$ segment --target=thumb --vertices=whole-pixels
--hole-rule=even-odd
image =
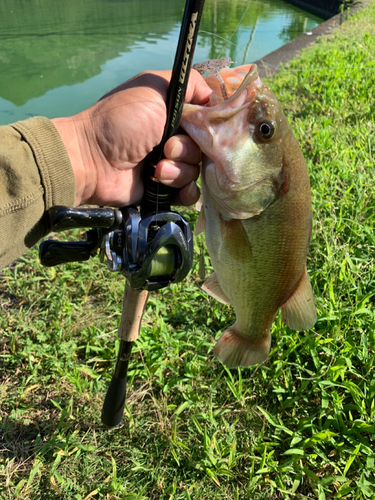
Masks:
[[[188,85],[185,98],[185,102],[190,102],[194,104],[203,105],[207,103],[209,99],[209,95],[212,93],[212,89],[208,85],[200,74],[195,70],[191,69]]]

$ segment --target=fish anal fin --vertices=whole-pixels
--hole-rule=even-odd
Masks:
[[[202,205],[200,209],[200,213],[199,216],[194,233],[195,236],[199,235],[201,233],[205,230],[205,221],[204,206]]]
[[[230,301],[223,291],[219,283],[215,271],[207,279],[203,284],[201,288],[209,295],[220,302],[229,305],[232,303]]]
[[[265,333],[262,337],[251,337],[243,335],[238,331],[235,324],[225,330],[213,350],[213,352],[220,360],[225,365],[229,368],[246,367],[261,363],[267,359],[269,354],[271,343],[271,337],[269,331]]]
[[[315,301],[310,281],[306,270],[306,268],[297,288],[291,297],[282,305],[281,309],[282,321],[290,328],[294,330],[304,330],[312,328],[316,321],[317,317]]]

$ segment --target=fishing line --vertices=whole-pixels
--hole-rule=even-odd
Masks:
[[[246,47],[243,58],[243,63],[241,64],[245,64],[248,54],[248,52],[253,41],[257,27],[258,23],[258,16],[252,30],[250,36],[249,41]]]
[[[220,39],[225,41],[231,44],[236,47],[237,45],[233,42],[232,42],[226,38],[221,36],[216,33],[200,30],[199,34],[200,33],[205,33],[215,37],[220,38]]]
[[[229,39],[227,44],[225,45],[219,54],[217,58],[220,59],[222,52],[226,49],[228,44],[236,33],[239,28],[241,23],[249,8],[252,2],[250,1],[247,6],[237,26],[232,34]]]

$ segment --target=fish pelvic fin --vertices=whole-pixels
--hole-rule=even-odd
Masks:
[[[299,283],[297,288],[291,297],[281,306],[281,314],[282,320],[287,326],[293,330],[304,330],[312,328],[316,322],[317,316],[315,301],[311,285],[306,268]]]
[[[199,216],[194,233],[195,236],[199,235],[201,233],[205,230],[205,220],[204,207],[202,204],[200,207],[200,212]]]
[[[229,305],[232,303],[230,301],[223,291],[219,283],[215,271],[207,279],[203,284],[201,288],[209,295],[220,302]]]
[[[235,324],[225,330],[214,348],[213,352],[220,360],[225,365],[229,368],[246,367],[261,363],[267,359],[269,354],[271,343],[271,337],[269,331],[262,337],[258,338],[250,337],[242,335],[237,329]]]

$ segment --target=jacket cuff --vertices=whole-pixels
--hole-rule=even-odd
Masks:
[[[66,149],[61,138],[52,122],[48,119],[43,117],[38,117],[19,122],[10,125],[21,134],[32,150],[39,169],[44,191],[45,210],[57,205],[74,206],[75,200],[75,180],[74,175]]]

